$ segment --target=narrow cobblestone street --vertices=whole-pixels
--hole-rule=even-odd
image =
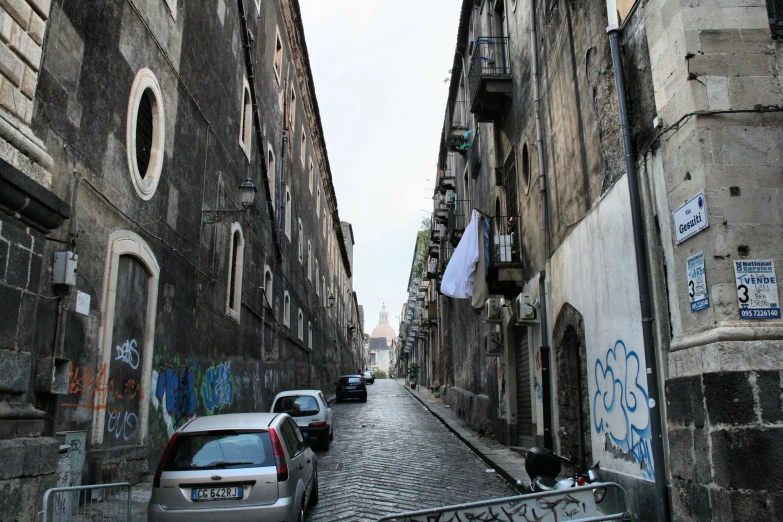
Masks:
[[[392,380],[379,380],[368,386],[368,402],[332,403],[336,427],[330,451],[318,451],[320,494],[319,504],[307,512],[307,520],[312,522],[353,521],[373,521],[388,514],[458,503],[475,501],[517,494],[498,474],[487,471],[487,465],[453,434],[399,383]]]

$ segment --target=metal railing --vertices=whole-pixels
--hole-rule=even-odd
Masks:
[[[461,238],[463,233],[469,222],[471,210],[470,200],[455,200],[453,205],[449,209],[449,216],[447,228],[447,236],[452,243],[456,245]]]
[[[36,522],[91,522],[96,520],[117,522],[124,521],[131,522],[131,487],[128,482],[119,483],[52,488],[45,492],[43,500],[43,510],[37,514]]]
[[[493,216],[490,220],[490,266],[507,263],[517,263],[521,262],[519,234],[518,230],[519,218],[516,216]]]
[[[587,486],[501,498],[477,502],[452,505],[438,508],[396,514],[382,517],[376,522],[397,522],[462,521],[472,520],[481,521],[528,522],[532,520],[544,522],[572,521],[595,522],[615,520],[628,521],[633,519],[628,495],[623,487],[615,483],[592,483]],[[594,490],[604,489],[616,499],[617,509],[611,509],[609,513],[604,513],[594,496]]]
[[[473,48],[470,59],[469,80],[469,86],[471,101],[475,100],[482,78],[501,77],[506,77],[510,75],[510,70],[508,56],[508,37],[480,37],[473,42]]]

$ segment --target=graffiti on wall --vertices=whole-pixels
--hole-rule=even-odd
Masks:
[[[126,340],[122,345],[116,345],[116,355],[115,360],[129,364],[131,368],[136,369],[138,368],[140,361],[139,354],[137,348],[137,342],[134,338],[130,340]]]
[[[119,368],[107,377],[108,366],[104,363],[98,372],[91,366],[80,367],[71,363],[69,378],[68,398],[60,406],[80,408],[91,410],[102,410],[107,409],[107,401],[118,401],[124,399],[135,399],[143,396],[143,391],[139,382],[124,368]],[[95,398],[97,393],[101,399],[96,403]]]
[[[595,364],[595,375],[596,391],[593,402],[594,426],[597,433],[604,435],[606,442],[606,450],[617,458],[637,463],[648,478],[654,478],[651,444],[650,420],[646,387],[646,376],[642,368],[640,356],[632,349],[628,349],[622,340],[618,340],[613,347],[607,351],[604,359],[598,358]]]
[[[157,371],[153,371],[152,380],[152,388],[155,392],[151,399],[154,408],[160,411],[166,426],[166,430],[169,437],[173,435],[174,431],[195,416],[197,403],[196,392],[196,380],[194,367],[188,366],[173,367],[168,365]]]
[[[201,388],[202,398],[205,408],[209,414],[226,406],[230,406],[233,402],[234,396],[234,381],[232,376],[230,367],[226,364],[220,364],[211,366],[206,370]]]

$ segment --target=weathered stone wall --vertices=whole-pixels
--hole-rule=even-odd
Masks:
[[[172,431],[195,416],[268,409],[275,394],[283,389],[316,387],[329,393],[338,374],[357,370],[360,355],[348,341],[346,328],[351,302],[345,247],[338,244],[339,223],[330,174],[323,143],[311,137],[320,125],[309,94],[309,68],[301,54],[304,34],[289,22],[297,3],[262,2],[259,14],[254,2],[245,2],[252,43],[263,151],[253,129],[248,156],[240,143],[243,83],[247,75],[237,2],[222,1],[208,8],[179,2],[174,12],[165,2],[115,0],[97,5],[55,1],[41,69],[32,125],[54,157],[52,190],[65,199],[77,198],[74,213],[79,259],[77,289],[92,296],[89,316],[67,311],[64,347],[58,356],[71,360],[68,390],[60,396],[37,392],[36,399],[52,419],[52,431],[87,430],[89,445],[83,483],[136,479],[154,468]],[[138,197],[128,167],[128,102],[135,76],[145,67],[159,82],[164,116],[163,166],[158,187],[148,201]],[[136,245],[129,255],[146,255],[157,268],[154,289],[137,282],[124,294],[111,285],[112,238],[118,233]],[[246,213],[212,225],[203,222],[202,209],[239,209],[237,186],[250,176],[258,189],[255,205]],[[244,240],[240,305],[236,316],[227,311],[233,230],[239,229]],[[324,288],[307,273],[307,241],[331,292],[337,292],[338,274],[345,283],[333,310],[324,309]],[[320,212],[308,184],[309,161],[299,161],[302,123],[307,128],[306,158],[315,157],[315,181],[321,188]],[[270,147],[274,154],[274,219],[270,216],[262,169]],[[34,354],[41,357],[52,354],[54,327],[36,329]],[[294,87],[298,103],[294,128],[284,137],[283,101]],[[55,325],[57,314],[55,301],[42,300],[33,316],[39,325]],[[276,33],[284,46],[280,85],[275,78],[272,62]],[[291,192],[292,234],[284,234],[284,186]],[[114,338],[125,327],[140,332],[153,323],[151,338]],[[264,274],[267,266],[274,277],[270,301],[264,297]],[[298,260],[298,219],[303,223],[304,260]],[[63,245],[50,242],[40,255],[46,260]],[[290,325],[284,318],[284,292],[290,298]],[[38,291],[51,294],[45,275],[40,276]],[[303,336],[298,333],[298,311],[303,311]],[[328,212],[335,227],[321,226]],[[308,336],[308,322],[313,326],[312,350]],[[54,239],[70,240],[63,230]],[[115,312],[109,306],[116,294]]]

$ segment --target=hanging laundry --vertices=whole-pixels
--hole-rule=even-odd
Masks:
[[[480,213],[474,209],[471,214],[471,219],[461,239],[449,261],[441,283],[441,293],[452,298],[463,299],[470,298],[473,294],[474,279],[479,258],[479,234],[478,230]]]

